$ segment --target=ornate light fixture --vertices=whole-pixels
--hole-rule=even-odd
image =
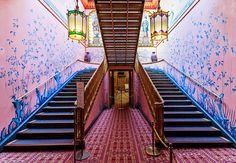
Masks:
[[[166,39],[168,39],[168,12],[162,11],[160,5],[160,0],[158,0],[158,2],[157,11],[153,13],[150,17],[151,29],[151,35],[152,43],[155,44],[162,41]]]
[[[68,10],[67,17],[68,15],[68,37],[74,40],[85,40],[86,38],[86,31],[87,19],[85,14],[84,13],[84,12],[79,11],[78,0],[76,0],[76,6],[74,10]]]

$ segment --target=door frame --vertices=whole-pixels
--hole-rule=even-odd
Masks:
[[[112,69],[110,70],[109,71],[109,106],[113,106],[115,102],[114,98],[115,94],[114,87],[114,72],[117,71],[128,71],[129,73],[129,106],[133,106],[133,81],[132,83],[133,79],[133,70],[131,69]]]

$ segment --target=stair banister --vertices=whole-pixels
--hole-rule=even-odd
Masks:
[[[197,85],[199,86],[215,97],[220,100],[221,100],[221,97],[214,92],[205,87],[204,85],[200,83],[195,79],[189,76],[185,73],[180,70],[175,66],[164,59],[160,59],[162,60],[155,62],[143,63],[142,65],[154,64],[164,62],[175,69],[176,70],[180,73],[182,74],[193,82]]]
[[[37,89],[35,88],[38,88],[46,83],[55,77],[56,74],[55,74],[50,77],[45,81],[41,83],[32,89],[16,99],[21,100],[25,97],[31,93]],[[77,62],[85,63],[95,65],[99,65],[99,63],[92,63],[83,61],[79,59],[77,59],[77,60],[72,62],[66,66],[60,71],[58,72],[60,73],[67,69],[69,67]]]
[[[100,65],[96,70],[93,75],[90,79],[88,83],[86,84],[85,89],[84,102],[85,100],[84,110],[85,108],[85,119],[84,117],[85,124],[87,120],[95,99],[98,92],[104,76],[107,71],[108,67],[106,58],[104,56],[104,59],[102,63]]]
[[[154,120],[154,126],[160,136],[163,141],[167,141],[165,140],[164,131],[164,111],[163,109],[164,105],[164,101],[160,95],[152,81],[147,73],[144,69],[138,58],[136,58],[135,67],[136,72],[137,72],[140,79],[141,84],[145,94],[147,100],[149,105],[149,108]],[[156,137],[155,136],[155,141],[160,144],[160,140]]]

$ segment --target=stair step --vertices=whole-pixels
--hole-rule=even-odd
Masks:
[[[193,103],[189,100],[164,100],[164,104],[167,105],[188,105]]]
[[[76,85],[76,83],[81,82],[83,82],[85,86],[88,82],[89,81],[84,81],[76,80],[72,80],[70,83],[70,85]]]
[[[66,88],[76,88],[77,86],[76,87],[77,82],[72,82],[68,83],[65,87]],[[87,85],[87,82],[84,82],[84,85]]]
[[[62,91],[58,93],[58,96],[76,96],[77,94],[77,92],[76,91],[70,92],[62,92]]]
[[[74,88],[64,88],[60,91],[65,92],[73,92],[77,90],[76,87]]]
[[[94,71],[86,71],[83,73],[77,74],[77,76],[67,83],[65,87],[57,93],[57,95],[53,97],[53,99],[48,102],[47,106],[43,107],[41,111],[35,115],[33,120],[27,123],[26,128],[16,134],[16,138],[13,142],[8,143],[4,149],[6,151],[27,151],[38,150],[36,151],[43,150],[58,150],[73,149],[74,123],[74,111],[77,107],[73,105],[77,98],[76,86],[77,82],[84,82],[85,86],[90,79]]]
[[[70,82],[65,86],[76,86],[76,83],[74,82]]]
[[[155,83],[159,82],[163,82],[164,81],[165,82],[166,81],[170,82],[170,79],[166,78],[161,79],[157,78],[151,78],[153,82],[157,82]]]
[[[179,91],[179,89],[175,87],[156,87],[158,91]]]
[[[75,88],[76,90],[76,83],[74,84],[73,82],[72,84],[68,84],[63,88]]]
[[[16,139],[5,146],[4,150],[7,151],[23,151],[30,150],[28,151],[35,150],[58,150],[73,149],[73,144],[74,140],[72,139],[32,139],[34,140],[26,139]]]
[[[164,107],[164,111],[197,111],[197,107],[193,105],[166,105],[165,103]]]
[[[93,74],[83,73],[85,74],[80,74],[74,78],[86,78],[90,79],[92,75]]]
[[[160,80],[165,79],[170,79],[166,76],[162,75],[158,75],[152,76],[154,75],[149,75],[149,77],[153,80],[162,79]]]
[[[74,117],[74,112],[42,112],[38,114],[35,116],[35,119],[46,120],[53,120],[68,119],[73,119]]]
[[[167,76],[165,74],[161,73],[148,73],[148,75],[153,76]]]
[[[203,118],[204,116],[205,115],[201,112],[197,111],[165,111],[164,113],[164,117],[167,118]]]
[[[153,85],[157,86],[155,87],[177,87],[172,83],[157,83]]]
[[[172,143],[174,147],[201,147],[199,148],[206,147],[232,147],[232,143],[228,140],[223,137],[166,137],[168,141],[168,142]]]
[[[27,128],[17,133],[17,139],[49,139],[68,138],[72,139],[74,134],[74,128],[49,128],[43,129]]]
[[[84,75],[77,76],[73,79],[79,79],[77,78],[82,79],[90,79],[92,75],[90,74],[85,75],[87,74],[82,74]]]
[[[173,84],[173,82],[168,80],[164,80],[166,81],[153,81],[154,86],[155,85],[164,84],[169,84],[167,85],[172,84]]]
[[[182,126],[187,126],[185,127],[190,126],[209,126],[211,125],[211,121],[207,119],[203,118],[164,118],[164,124],[166,127],[171,126],[177,126],[181,127]]]
[[[156,88],[162,97],[164,101],[164,129],[165,135],[169,142],[173,143],[174,147],[218,147],[232,146],[232,143],[220,136],[222,135],[220,130],[212,126],[211,120],[206,119],[204,114],[198,110],[198,109],[186,95],[173,83],[171,79],[162,72],[161,71],[155,72],[151,70],[147,70],[148,74]]]
[[[184,94],[180,91],[165,91],[161,90],[163,91],[158,91],[162,97],[162,95],[182,95]]]
[[[72,120],[34,120],[30,122],[27,125],[28,128],[72,128],[74,125],[74,121]]]
[[[74,81],[79,82],[86,82],[87,83],[88,82],[90,78],[86,79],[87,78],[75,78],[70,81],[72,82],[76,82]]]
[[[158,71],[146,70],[148,73],[149,74],[165,74],[161,71]]]
[[[55,100],[66,101],[70,100],[71,101],[75,101],[77,98],[77,96],[56,96],[52,99]]]
[[[184,100],[188,99],[187,96],[183,95],[162,95],[162,97],[164,101],[167,100]]]
[[[47,106],[43,108],[43,112],[72,112],[78,107],[74,106]]]
[[[88,82],[89,81],[89,77],[88,79],[82,78],[75,78],[71,80],[72,84],[74,82]]]
[[[165,136],[168,137],[172,136],[179,137],[179,136],[184,137],[198,136],[201,137],[207,136],[210,137],[217,136],[221,136],[221,134],[220,130],[216,129],[215,127],[205,126],[201,127],[197,126],[198,127],[166,127],[164,128]]]
[[[74,102],[76,101],[73,100],[71,101],[49,101],[48,106],[74,106]]]

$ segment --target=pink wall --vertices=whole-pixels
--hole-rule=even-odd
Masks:
[[[133,76],[134,92],[134,102],[135,106],[140,105],[141,105],[141,109],[151,123],[153,121],[153,117],[149,109],[149,106],[143,89],[139,79],[138,75],[134,70]]]
[[[15,123],[14,126],[15,126],[24,120],[26,113],[27,115],[38,106],[31,106],[37,101],[35,92],[27,100],[33,103],[19,103],[21,107],[17,109],[13,106],[12,102],[17,102],[17,98],[29,91],[33,89],[40,84],[45,82],[46,80],[65,68],[69,64],[76,61],[79,58],[83,58],[85,52],[85,48],[82,45],[67,39],[67,30],[42,6],[38,1],[20,0],[7,0],[9,1],[0,0],[0,22],[1,26],[0,35],[0,88],[1,92],[0,97],[0,142],[4,139],[6,134],[12,132],[12,127],[9,127],[11,123]],[[59,74],[59,78],[54,80],[53,82],[56,87],[63,82],[67,76],[72,74],[74,72],[89,66],[85,64],[77,64],[76,67],[71,68],[66,71],[67,75]],[[44,92],[40,87],[41,93]],[[47,90],[52,90],[47,87]]]
[[[169,35],[169,40],[159,46],[157,50],[160,58],[163,58],[174,65],[180,70],[193,78],[210,90],[216,93],[223,101],[223,106],[219,105],[217,107],[213,106],[215,104],[207,105],[205,97],[204,91],[199,98],[204,105],[205,109],[212,113],[213,117],[227,130],[229,131],[234,138],[236,138],[236,101],[235,103],[236,95],[236,36],[235,27],[236,21],[235,17],[236,5],[236,1],[232,1],[228,0],[224,1],[218,0],[211,1],[207,0],[201,0],[196,6]],[[183,77],[180,81],[182,86],[186,88],[189,87]],[[216,103],[213,99],[212,103]],[[216,115],[217,111],[220,115]]]
[[[108,101],[109,95],[109,75],[108,70],[106,74],[104,77],[100,87],[97,95],[92,108],[89,116],[87,121],[85,125],[85,129],[86,131],[91,124],[97,117],[104,107],[108,106],[109,100]]]
[[[217,0],[211,1],[205,0],[201,0],[185,19],[180,23],[170,35],[169,41],[161,45],[158,49],[160,56],[171,62],[181,70],[185,70],[188,75],[196,79],[210,89],[218,94],[224,94],[224,101],[234,108],[236,108],[236,102],[232,101],[236,98],[236,46],[236,35],[234,27],[236,23],[235,15],[236,5],[236,1],[223,1]]]
[[[96,63],[101,63],[103,61],[104,57],[105,54],[104,49],[103,47],[87,47],[86,50],[87,53],[88,51],[91,57],[91,62]]]
[[[156,48],[154,47],[138,47],[137,53],[138,55],[139,61],[142,63],[148,63],[152,62],[151,57],[153,52],[155,52],[155,54],[157,54],[156,52]]]

